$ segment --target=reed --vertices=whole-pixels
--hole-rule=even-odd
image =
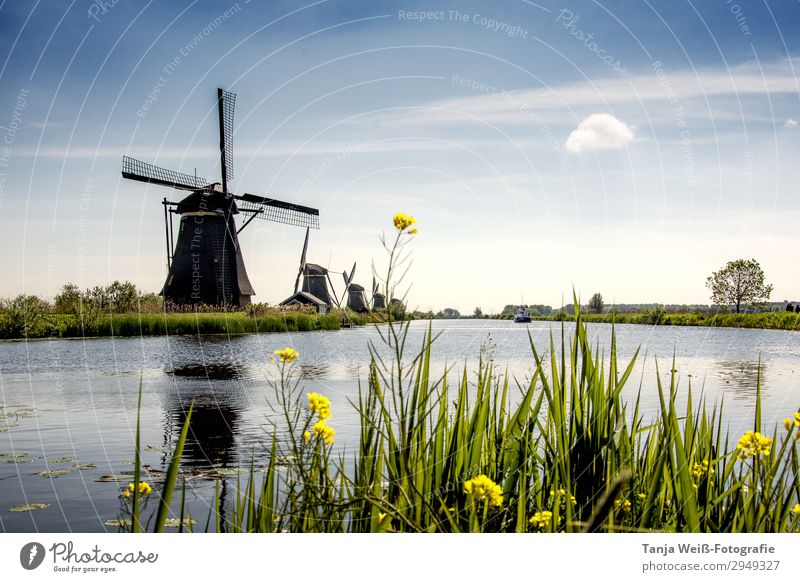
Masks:
[[[798,459],[800,412],[788,409],[785,427],[762,427],[760,377],[752,430],[730,441],[721,404],[710,405],[688,385],[686,409],[678,410],[678,372],[673,359],[667,384],[658,370],[651,387],[659,396],[659,413],[648,419],[640,412],[641,381],[638,397],[629,403],[622,396],[639,354],[626,363],[618,361],[615,329],[607,347],[591,346],[579,306],[574,315],[574,332],[570,336],[563,321],[543,349],[529,337],[534,374],[524,383],[497,367],[492,358],[480,359],[476,370],[450,368],[433,377],[430,366],[437,341],[430,324],[421,347],[408,346],[409,321],[392,321],[379,332],[379,345],[370,345],[369,371],[352,403],[361,422],[357,447],[350,453],[334,446],[336,413],[323,395],[304,393],[295,361],[301,356],[289,348],[275,352],[275,373],[269,381],[275,416],[268,467],[259,475],[252,464],[230,507],[222,508],[217,494],[205,530],[244,532],[772,532],[800,531],[800,473]],[[403,249],[414,218],[401,215],[394,244],[384,244],[389,254],[386,294],[393,297],[392,274],[404,260]],[[177,472],[171,470],[163,491],[174,489]]]

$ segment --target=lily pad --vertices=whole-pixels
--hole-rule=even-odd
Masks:
[[[181,524],[181,520],[174,518],[167,518],[164,523],[165,527],[178,528]],[[198,523],[195,519],[185,518],[182,520],[184,527],[196,525]]]
[[[0,433],[7,432],[11,430],[19,427],[19,424],[15,423],[8,423],[0,425]]]
[[[146,445],[145,448],[146,451],[155,452],[168,452],[168,451],[167,447],[163,446],[156,446]]]
[[[28,453],[0,453],[0,457],[7,458],[19,458],[28,457]]]
[[[49,462],[52,463],[74,463],[78,461],[78,457],[60,457],[62,458],[50,459]]]
[[[118,464],[127,465],[134,465],[135,461],[133,460],[123,460],[118,462],[120,463]]]
[[[111,527],[129,527],[132,525],[132,521],[129,519],[111,519],[105,521],[104,524]]]
[[[26,505],[18,505],[14,506],[9,509],[10,512],[26,512],[38,510],[46,509],[50,507],[50,503],[34,503]]]
[[[80,470],[84,470],[95,469],[96,465],[92,463],[82,463],[74,465],[74,469]]]
[[[112,474],[108,475],[103,475],[98,478],[95,482],[115,482],[130,481],[132,478],[132,474]]]
[[[56,478],[70,474],[74,470],[71,468],[69,469],[60,469],[48,470],[38,473],[38,476],[42,477],[51,478]]]
[[[33,459],[29,457],[21,457],[19,458],[2,459],[4,463],[15,464],[19,464],[31,462],[33,461]]]

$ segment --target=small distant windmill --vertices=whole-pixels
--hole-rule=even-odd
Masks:
[[[319,312],[324,312],[335,304],[338,308],[340,304],[334,292],[328,269],[324,267],[306,261],[310,230],[307,228],[293,295],[283,301],[280,305],[304,304],[315,306]]]
[[[166,239],[168,275],[162,291],[165,302],[176,304],[247,305],[255,293],[246,272],[238,235],[254,218],[307,228],[306,242],[309,228],[319,228],[319,213],[317,209],[251,194],[235,195],[227,188],[233,177],[233,146],[232,142],[235,94],[219,89],[217,97],[219,120],[221,170],[221,183],[208,180],[162,168],[123,155],[122,174],[123,178],[161,185],[192,192],[177,203],[163,198]],[[172,214],[180,215],[177,243],[174,238]],[[238,229],[233,217],[241,213],[248,214],[248,217]]]
[[[372,287],[372,310],[382,309],[386,309],[386,304],[385,295],[379,292],[379,286],[374,276],[373,278]]]
[[[361,313],[369,311],[369,306],[364,293],[364,287],[353,282],[356,269],[356,264],[355,262],[349,274],[345,270],[342,274],[344,280],[345,288],[343,295],[343,302],[346,296],[346,306],[353,311]]]

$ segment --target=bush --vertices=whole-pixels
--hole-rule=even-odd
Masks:
[[[33,295],[20,295],[4,304],[5,315],[2,332],[4,337],[19,338],[31,338],[42,337],[48,334],[51,328],[50,313],[50,304]]]

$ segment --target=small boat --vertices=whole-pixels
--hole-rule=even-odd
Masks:
[[[515,310],[514,321],[516,323],[528,323],[532,321],[530,315],[529,315],[525,306],[520,306]]]

